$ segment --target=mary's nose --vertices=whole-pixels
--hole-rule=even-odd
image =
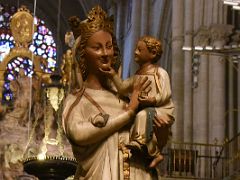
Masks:
[[[106,48],[105,47],[102,51],[102,62],[103,64],[107,64],[110,63],[110,58],[109,57],[110,53],[108,49]]]
[[[107,56],[109,54],[107,48],[103,48],[102,50],[102,54],[103,56]]]

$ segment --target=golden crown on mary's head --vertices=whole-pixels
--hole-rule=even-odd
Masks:
[[[30,10],[26,7],[28,6],[22,5],[19,9],[18,7],[18,12],[26,12],[30,13]]]
[[[107,15],[105,11],[99,6],[96,6],[90,10],[88,14],[87,19],[81,22],[80,27],[81,35],[85,34],[86,33],[92,32],[96,32],[100,30],[105,30],[111,33],[113,33],[113,17],[107,17]]]

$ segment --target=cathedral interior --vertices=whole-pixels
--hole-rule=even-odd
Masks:
[[[163,45],[163,54],[159,63],[170,75],[173,101],[175,105],[175,121],[171,129],[172,135],[168,143],[163,150],[164,160],[159,166],[161,179],[240,179],[240,44],[240,0],[90,0],[0,0],[0,88],[2,92],[1,96],[0,117],[0,180],[27,179],[58,179],[72,179],[76,169],[76,161],[72,155],[71,146],[64,135],[61,122],[62,106],[64,99],[70,88],[69,81],[69,66],[71,62],[71,50],[75,41],[72,34],[77,33],[77,29],[70,20],[73,16],[81,21],[85,19],[88,11],[98,4],[110,15],[114,16],[115,34],[122,58],[121,71],[122,78],[126,78],[135,73],[137,66],[133,59],[135,45],[137,40],[144,35],[150,35],[160,39]]]

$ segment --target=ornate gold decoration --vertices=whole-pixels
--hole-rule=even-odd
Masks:
[[[0,65],[0,71],[5,71],[6,69],[7,64],[13,59],[17,57],[23,57],[31,59],[35,59],[34,60],[33,64],[36,72],[41,73],[42,71],[40,64],[45,59],[40,56],[37,56],[32,53],[28,48],[20,47],[14,47],[16,48],[12,48],[9,54],[6,55]]]
[[[67,33],[66,31],[65,38],[65,44],[69,46],[71,49],[74,45],[75,41],[74,36],[72,31],[68,31]]]
[[[22,7],[18,9],[18,12],[14,14],[11,20],[10,24],[10,28],[13,36],[16,43],[17,48],[18,47],[22,46],[27,47],[30,42],[31,42],[33,38],[34,28],[34,19],[32,15],[30,13],[28,9],[24,6],[22,6]]]
[[[72,52],[71,50],[67,50],[65,54],[64,53],[61,66],[62,78],[62,83],[65,87],[67,84],[69,88],[71,86],[72,74],[72,69],[73,61]]]
[[[51,140],[49,140],[49,136],[51,131],[51,127],[54,120],[52,107],[50,105],[48,101],[47,101],[45,105],[45,109],[44,124],[44,137],[42,141],[42,144],[40,146],[40,150],[38,155],[37,156],[38,159],[40,160],[44,160],[46,158],[47,152],[48,151],[47,144],[52,144],[48,142],[51,142]]]
[[[55,148],[59,149],[55,151],[55,155],[57,152],[60,156],[64,156],[64,146],[62,138],[63,136],[63,130],[61,126],[61,122],[60,119],[55,117],[54,112],[55,110],[55,112],[59,109],[61,101],[63,100],[64,95],[64,91],[65,90],[60,87],[54,86],[50,86],[46,88],[46,92],[47,98],[45,102],[45,106],[44,127],[44,137],[42,140],[37,158],[39,160],[45,160],[47,156],[47,155],[51,154],[51,149]],[[57,126],[58,126],[57,131],[57,135],[58,136],[54,137],[51,135],[53,131],[52,127],[55,121],[57,122]],[[47,147],[51,144],[51,148]]]
[[[41,68],[41,63],[46,60],[40,56],[37,56],[32,53],[28,48],[22,47],[15,47],[11,49],[10,53],[5,56],[3,60],[0,64],[0,91],[2,91],[2,88],[5,81],[4,78],[4,74],[6,70],[6,68],[9,62],[13,59],[17,57],[21,57],[31,59],[33,62],[34,71],[38,76],[42,78],[43,74],[45,76],[47,76],[47,73],[44,73]],[[1,99],[2,95],[0,92],[0,97]]]
[[[88,16],[88,18],[80,23],[80,27],[81,35],[85,34],[86,33],[90,33],[95,32],[99,30],[105,30],[112,33],[113,31],[113,18],[111,17],[107,17],[107,15],[105,11],[99,6],[95,6],[91,11],[89,11],[87,18]]]
[[[123,176],[124,180],[129,180],[130,178],[130,150],[124,145],[126,144],[120,143],[118,147],[120,151],[121,149],[123,156]]]
[[[32,41],[34,30],[34,26],[33,25],[34,19],[29,10],[24,6],[22,6],[22,7],[18,9],[18,12],[14,14],[11,20],[10,24],[10,28],[15,41],[15,47],[10,50],[9,54],[6,55],[3,60],[0,64],[0,92],[2,92],[2,88],[5,81],[4,78],[4,74],[6,70],[6,68],[9,62],[13,59],[17,57],[27,58],[31,60],[32,60],[33,64],[34,70],[33,70],[36,74],[43,82],[44,83],[51,83],[50,78],[50,74],[44,72],[41,68],[41,64],[45,64],[43,63],[47,61],[46,60],[40,56],[33,55],[35,54],[29,50],[28,46],[31,41]],[[0,100],[2,97],[2,93],[0,93]]]
[[[64,90],[62,88],[52,87],[50,88],[48,88],[47,91],[47,97],[49,100],[51,104],[55,111],[57,111],[62,100],[63,100],[64,94]]]

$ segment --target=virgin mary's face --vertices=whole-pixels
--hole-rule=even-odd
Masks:
[[[85,61],[87,65],[88,71],[90,73],[98,73],[100,72],[99,69],[102,65],[103,64],[111,64],[113,58],[114,52],[113,48],[112,37],[110,33],[106,32],[101,30],[102,31],[95,32],[88,40],[86,44],[85,51],[85,56],[84,54]]]

